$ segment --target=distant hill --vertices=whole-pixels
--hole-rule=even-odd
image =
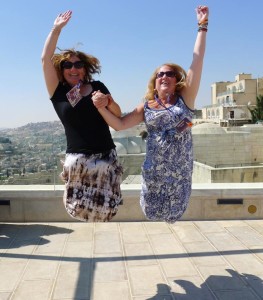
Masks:
[[[66,140],[63,126],[60,121],[53,121],[51,122],[44,122],[30,123],[20,127],[14,128],[8,128],[0,130],[0,177],[3,180],[13,177],[14,174],[23,174],[38,173],[41,171],[45,171],[52,170],[57,167],[57,157],[66,150]]]
[[[51,133],[55,135],[59,134],[64,133],[64,129],[61,122],[59,121],[51,121],[47,122],[43,122],[29,123],[23,126],[14,128],[4,128],[0,129],[0,135],[12,135],[10,136],[21,134],[22,136],[27,134],[30,135],[36,133],[40,134],[41,133],[45,133],[46,134]]]

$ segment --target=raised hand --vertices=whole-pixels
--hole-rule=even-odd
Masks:
[[[58,15],[54,22],[54,27],[60,29],[61,29],[67,24],[70,19],[72,15],[72,11],[69,10],[65,12]]]
[[[209,10],[210,9],[206,6],[203,6],[199,5],[196,9],[197,19],[199,24],[201,24],[207,22],[208,22]]]

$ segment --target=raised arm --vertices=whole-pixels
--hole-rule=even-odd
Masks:
[[[137,106],[133,111],[122,117],[117,117],[115,113],[113,112],[111,108],[112,103],[108,106],[105,106],[105,97],[107,97],[110,95],[105,95],[100,92],[95,92],[97,93],[93,93],[92,99],[94,104],[97,108],[99,112],[107,123],[111,127],[117,131],[127,129],[136,125],[144,121],[143,110],[144,112],[144,104],[142,103]],[[114,104],[118,105],[115,101]]]
[[[198,25],[199,26],[193,52],[193,59],[190,67],[187,73],[186,83],[186,87],[182,91],[182,95],[187,105],[192,109],[194,109],[195,98],[196,98],[199,88],[200,84],[203,65],[203,61],[205,52],[206,42],[207,28],[208,22],[209,10],[207,6],[198,6],[196,10]]]
[[[117,131],[127,129],[139,124],[139,123],[143,122],[144,118],[143,117],[143,103],[139,105],[133,110],[133,111],[120,118],[117,117],[106,108],[102,108],[98,109],[98,110],[104,119],[108,124],[111,127]]]
[[[59,36],[62,29],[68,22],[70,20],[72,13],[71,11],[67,11],[63,13],[58,15],[54,22],[54,25],[45,42],[41,57],[44,76],[46,84],[47,89],[50,97],[53,96],[54,93],[59,81],[56,70],[52,62],[52,58],[55,52],[56,47]]]

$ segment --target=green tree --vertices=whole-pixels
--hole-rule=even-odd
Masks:
[[[249,107],[249,104],[248,106],[248,110],[250,111],[252,119],[252,123],[254,124],[258,121],[262,121],[263,123],[263,95],[259,95],[258,97],[257,95],[256,106],[257,107],[253,108]]]

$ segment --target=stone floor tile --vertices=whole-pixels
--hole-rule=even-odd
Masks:
[[[183,243],[193,242],[197,242],[204,241],[205,239],[205,238],[193,223],[188,223],[188,224],[180,226],[171,225],[172,228],[176,235],[181,241]]]
[[[263,261],[263,248],[261,247],[257,247],[258,246],[254,247],[250,247],[250,249],[249,249],[251,252],[252,253],[259,259],[262,261]]]
[[[115,254],[111,254],[111,257],[104,257],[106,256],[99,254],[101,255],[95,255],[97,256],[92,259],[92,265],[93,271],[92,278],[93,282],[108,282],[113,281],[113,285],[114,284],[119,281],[125,281],[129,278],[127,278],[127,273],[125,265],[124,257]]]
[[[110,282],[95,282],[93,286],[93,288],[92,295],[90,299],[93,300],[122,300],[132,300],[129,287],[128,282],[114,282],[116,283]]]
[[[41,292],[39,299],[48,300],[104,300],[126,300],[214,300],[216,292],[217,300],[224,299],[263,299],[263,271],[262,220],[228,221],[180,221],[172,225],[161,222],[130,222],[90,223],[75,222],[61,223],[54,223],[0,224],[0,300],[15,299],[27,300],[34,299],[37,290]],[[33,291],[28,297],[28,291]]]
[[[144,224],[148,234],[160,234],[171,233],[172,231],[172,230],[167,223],[163,222],[147,222]]]
[[[237,272],[242,273],[258,275],[261,275],[263,270],[263,262],[259,260],[252,254],[246,254],[238,253],[240,254],[230,255],[224,255],[225,258]]]
[[[24,224],[22,223],[17,224],[13,223],[2,223],[1,221],[0,226],[0,237],[3,236],[5,236],[11,238],[15,238],[19,232],[21,228],[21,226],[24,226]]]
[[[262,275],[258,275],[256,276],[252,274],[248,274],[244,273],[243,275],[242,273],[242,278],[243,278],[247,285],[248,287],[249,285],[262,300],[263,298],[263,273]]]
[[[26,270],[23,277],[23,280],[29,280],[50,279],[54,279],[56,275],[59,265],[60,262],[57,260],[52,260],[50,256],[50,260],[32,259],[30,259],[26,268]]]
[[[112,232],[102,231],[98,231],[100,232],[95,232],[94,237],[95,241],[93,242],[95,243],[94,248],[94,253],[100,254],[113,253],[122,253],[122,249],[120,241],[120,237],[118,232],[110,231]]]
[[[16,286],[21,278],[26,267],[27,261],[21,262],[12,262],[0,261],[0,291],[5,291],[11,292]]]
[[[59,234],[57,233],[63,234],[67,234],[71,232],[71,230],[72,224],[76,224],[76,223],[80,224],[84,224],[76,220],[76,222],[51,222],[46,224],[47,226],[45,233],[50,235],[53,234]]]
[[[207,285],[203,282],[202,278],[198,276],[187,276],[189,277],[169,278],[169,284],[171,288],[172,296],[173,294],[174,299],[179,300],[216,300],[216,299],[215,295],[211,292]],[[228,300],[232,300],[230,297]]]
[[[99,223],[99,222],[95,224],[95,232],[106,231],[118,232],[119,230],[118,225],[119,224],[115,222],[111,222]]]
[[[91,283],[90,283],[92,271],[91,266],[91,261],[84,262],[68,262],[60,266],[55,285],[52,297],[52,299],[68,298],[81,299],[89,299],[90,295]]]
[[[197,221],[193,222],[203,234],[213,232],[220,232],[225,231],[225,228],[220,225],[221,224],[216,221]]]
[[[212,243],[215,248],[219,251],[223,253],[227,253],[232,254],[240,252],[240,253],[247,252],[248,250],[240,241],[227,232],[224,232],[220,233],[207,233],[206,236],[210,243]]]
[[[13,296],[12,295],[12,300],[46,300],[49,298],[51,291],[53,283],[53,281],[49,280],[32,280],[28,281],[22,281],[16,290]]]
[[[246,284],[244,279],[243,281],[243,276],[227,265],[223,266],[217,266],[219,265],[215,266],[199,266],[197,267],[203,279],[210,288],[210,289],[214,291],[221,290],[239,290],[244,288]]]
[[[65,241],[54,241],[46,240],[43,238],[40,242],[40,243],[36,248],[34,252],[34,254],[38,254],[40,255],[52,253],[56,253],[57,256],[61,255],[65,245]]]
[[[128,274],[133,296],[137,296],[147,294],[153,294],[156,290],[156,285],[159,284],[163,284],[163,286],[160,291],[159,293],[162,294],[167,294],[169,291],[165,284],[166,283],[163,275],[159,266],[155,265],[148,265],[146,266],[134,266],[128,267]]]
[[[248,225],[258,232],[263,235],[263,220],[247,220],[243,222],[246,222],[244,223]]]
[[[4,261],[12,262],[24,262],[32,254],[34,250],[37,246],[40,240],[41,239],[25,240],[16,240],[16,238],[10,246],[9,249],[0,255],[0,259]]]
[[[191,262],[189,258],[181,258],[177,257],[173,259],[169,258],[170,259],[159,259],[159,261],[166,276],[167,277],[178,277],[183,276],[183,277],[187,276],[191,276],[198,275],[197,271],[195,267]]]
[[[120,230],[124,243],[133,243],[144,242],[148,242],[148,239],[147,234],[145,228],[141,222],[133,222],[128,223],[124,222],[126,223],[120,223]]]
[[[82,258],[82,260],[88,259],[86,260],[88,260],[92,257],[93,245],[92,241],[76,241],[72,242],[67,242],[64,249],[63,253],[63,257],[67,257]]]
[[[174,299],[172,295],[144,295],[146,296],[138,297],[133,297],[133,300],[174,300],[175,298]]]
[[[229,227],[228,230],[231,234],[235,237],[243,244],[247,247],[250,248],[248,247],[258,246],[263,248],[263,235],[259,233],[250,227],[248,226],[244,226],[242,227]]]
[[[186,251],[180,241],[178,241],[172,233],[165,233],[161,234],[150,234],[149,237],[150,242],[154,251],[154,253],[159,254],[169,254],[173,255],[173,257],[179,256],[180,258],[180,254],[186,253]]]
[[[242,226],[240,227],[244,226],[244,221],[242,220],[217,220],[216,222],[220,224],[220,226],[225,227],[223,228],[231,227],[235,227]]]
[[[259,298],[253,291],[248,288],[237,291],[236,290],[220,291],[216,291],[215,293],[219,300],[242,300],[259,300],[263,298]]]
[[[22,224],[20,225],[19,223],[12,226],[17,226],[19,230],[17,235],[16,238],[17,241],[22,240],[29,240],[38,239],[43,235],[46,228],[46,225],[44,224],[29,224],[31,223],[26,224]]]
[[[0,254],[3,253],[4,253],[8,250],[12,243],[13,243],[14,239],[4,235],[0,236]]]
[[[95,224],[93,223],[87,223],[83,224],[82,222],[78,223],[72,223],[72,224],[70,228],[72,231],[68,236],[68,241],[71,242],[79,242],[83,241],[85,242],[94,240],[93,239],[94,230]]]
[[[126,259],[129,266],[141,265],[148,265],[157,264],[157,262],[154,254],[150,244],[148,243],[134,243],[130,244],[124,244],[124,250]]]
[[[0,300],[7,300],[11,299],[11,293],[8,293],[0,292]]]
[[[208,266],[217,265],[225,265],[226,263],[223,257],[209,242],[205,241],[203,242],[185,243],[184,245],[187,251],[189,256],[195,265],[210,265]]]

